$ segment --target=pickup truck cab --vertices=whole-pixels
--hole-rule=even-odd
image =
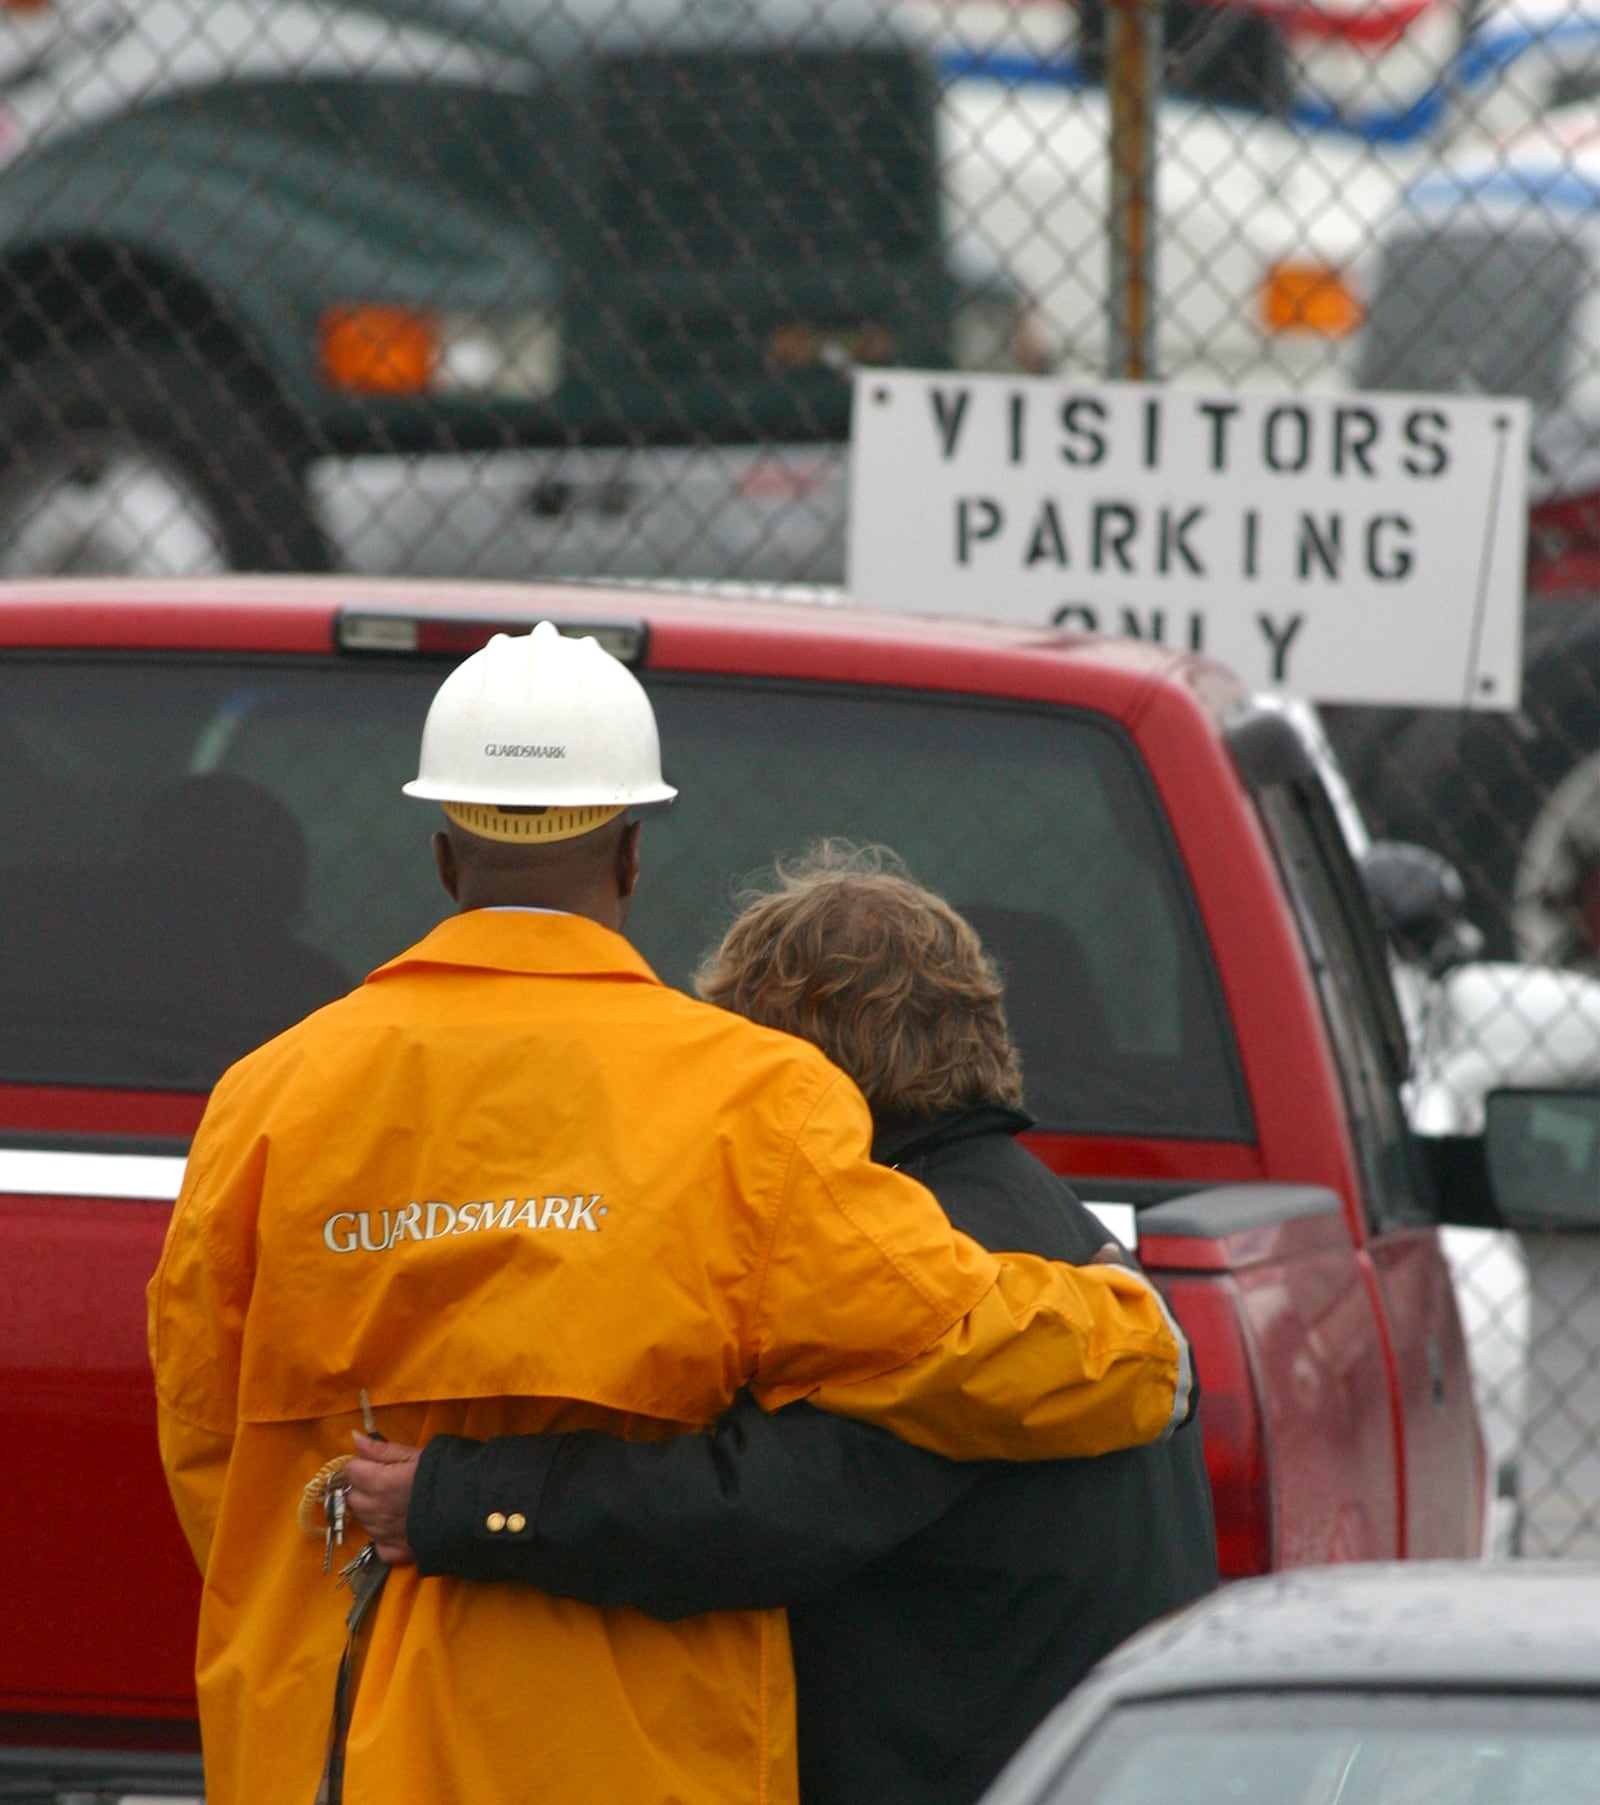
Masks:
[[[191,1664],[197,1580],[168,1503],[157,1457],[142,1299],[206,1094],[227,1064],[421,935],[447,910],[427,856],[432,814],[403,798],[427,702],[450,663],[498,631],[553,618],[629,659],[653,695],[677,805],[646,828],[645,875],[629,932],[664,979],[681,984],[729,919],[740,878],[825,833],[887,843],[971,917],[1005,970],[1040,1156],[1095,1202],[1133,1205],[1140,1253],[1193,1338],[1223,1570],[1231,1576],[1327,1561],[1476,1554],[1484,1543],[1489,1476],[1439,1224],[1446,1210],[1400,1102],[1407,1041],[1362,883],[1315,765],[1281,711],[1260,710],[1221,667],[1139,642],[1102,642],[1043,629],[622,589],[222,577],[184,582],[21,582],[0,591],[0,1331],[0,1428],[14,1482],[0,1489],[8,1632],[0,1641],[0,1775],[27,1772],[62,1787],[116,1771],[169,1781],[195,1765]]]

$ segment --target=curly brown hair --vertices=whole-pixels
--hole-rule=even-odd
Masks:
[[[1021,1062],[1007,1030],[1001,980],[972,926],[941,898],[914,882],[899,857],[886,848],[824,839],[794,863],[779,863],[768,887],[742,898],[743,910],[694,976],[700,996],[760,1023],[812,1041],[857,1082],[878,1124],[928,1121],[983,1102],[1018,1107],[1022,1098]]]

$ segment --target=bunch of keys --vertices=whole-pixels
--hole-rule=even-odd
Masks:
[[[300,1502],[298,1518],[302,1531],[313,1538],[321,1533],[324,1543],[324,1573],[331,1572],[335,1548],[342,1548],[348,1516],[349,1480],[345,1471],[352,1456],[342,1455],[326,1463],[305,1488]],[[385,1439],[377,1428],[367,1391],[363,1388],[359,1395],[365,1433],[372,1439]],[[345,1582],[356,1561],[341,1572],[341,1581]]]

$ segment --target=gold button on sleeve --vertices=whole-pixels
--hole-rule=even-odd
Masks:
[[[486,1520],[486,1527],[492,1533],[498,1533],[504,1530],[508,1521],[504,1513],[496,1511],[489,1514]]]
[[[527,1520],[524,1514],[520,1512],[513,1512],[506,1519],[506,1528],[513,1533],[519,1533],[526,1528]]]

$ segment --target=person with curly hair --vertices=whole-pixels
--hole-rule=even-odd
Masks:
[[[1093,1458],[1025,1463],[949,1460],[914,1447],[873,1425],[799,1403],[769,1415],[745,1395],[708,1433],[639,1443],[596,1432],[477,1441],[439,1436],[420,1451],[362,1442],[350,1501],[386,1558],[466,1580],[527,1583],[598,1606],[630,1606],[668,1621],[710,1611],[786,1606],[797,1681],[800,1788],[803,1805],[953,1805],[976,1799],[1048,1711],[1100,1658],[1142,1625],[1216,1586],[1215,1531],[1197,1421],[1161,1443]],[[1006,1024],[1002,984],[973,927],[884,850],[824,842],[752,898],[696,977],[704,999],[814,1043],[857,1082],[873,1114],[875,1158],[922,1180],[958,1227],[992,1250],[1023,1251],[1079,1264],[1107,1256],[1105,1230],[1068,1187],[1023,1148],[1022,1068]],[[482,1530],[487,1502],[525,1514],[533,1533],[512,1546]]]

